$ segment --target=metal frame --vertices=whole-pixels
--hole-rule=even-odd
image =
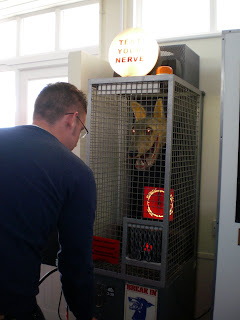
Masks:
[[[217,200],[217,228],[216,257],[215,274],[214,295],[213,299],[214,303],[214,308],[212,314],[212,319],[217,320],[223,320],[229,318],[236,320],[239,318],[240,306],[238,298],[240,294],[239,276],[239,266],[240,262],[238,237],[239,233],[239,225],[236,221],[237,179],[238,181],[238,163],[240,160],[238,157],[239,139],[239,111],[240,63],[239,53],[240,43],[240,30],[227,30],[222,33],[222,62],[221,85],[221,99],[219,151],[219,180]]]

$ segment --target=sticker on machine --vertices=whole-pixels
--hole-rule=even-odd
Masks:
[[[125,295],[124,316],[124,320],[157,320],[157,312],[158,294],[158,290],[152,288],[144,287],[132,284],[126,283],[125,288]]]

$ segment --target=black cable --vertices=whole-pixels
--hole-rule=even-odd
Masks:
[[[39,285],[49,276],[53,273],[57,271],[59,269],[57,268],[54,269],[50,271],[42,277],[39,281]]]
[[[196,320],[200,319],[204,316],[211,311],[212,307],[209,308],[209,309],[202,314],[196,318],[193,319]]]
[[[62,289],[61,291],[59,300],[58,309],[58,315],[60,320],[62,320],[61,316],[60,315],[60,308],[62,296]]]
[[[41,283],[49,276],[55,272],[58,271],[58,268],[55,268],[53,269],[44,275],[39,281],[39,287]],[[62,320],[61,316],[60,315],[60,308],[62,296],[62,289],[61,291],[59,300],[58,309],[58,315],[60,320]]]

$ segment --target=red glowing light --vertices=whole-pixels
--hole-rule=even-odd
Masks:
[[[152,251],[153,247],[151,244],[145,243],[147,244],[143,245],[144,251],[148,251],[148,252]]]
[[[164,188],[158,188],[145,186],[144,189],[144,194],[143,213],[143,217],[145,218],[149,218],[163,220],[164,210]],[[170,201],[169,220],[172,221],[173,219],[173,215],[174,195],[174,191],[172,188],[170,191]]]

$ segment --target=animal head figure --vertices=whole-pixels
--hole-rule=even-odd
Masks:
[[[138,297],[134,298],[128,297],[129,302],[131,303],[129,307],[130,310],[135,310],[135,311],[132,318],[134,320],[145,320],[146,318],[147,308],[148,308],[154,305],[153,304],[144,299],[140,297]]]
[[[132,101],[131,106],[136,120],[132,127],[131,132],[131,139],[129,149],[129,155],[136,159],[135,165],[136,169],[141,170],[146,170],[153,166],[159,155],[161,148],[165,145],[166,141],[166,135],[167,121],[165,116],[161,99],[158,99],[155,106],[154,110],[153,117],[147,116],[146,111],[138,102]]]

